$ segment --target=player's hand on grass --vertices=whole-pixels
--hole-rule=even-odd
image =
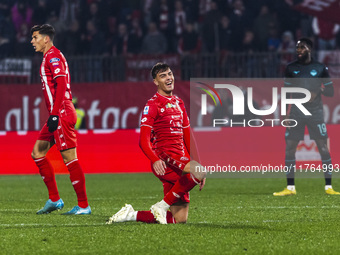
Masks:
[[[200,183],[199,186],[199,191],[201,191],[205,185],[206,179],[205,177]]]
[[[157,175],[164,175],[165,173],[166,165],[164,161],[160,160],[156,161],[153,165],[153,167]]]
[[[55,131],[57,129],[59,120],[59,116],[57,115],[50,115],[48,120],[47,122],[47,126],[49,127],[48,129],[50,133],[51,131],[51,133]]]

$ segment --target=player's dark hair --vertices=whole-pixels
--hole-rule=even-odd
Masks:
[[[308,45],[309,48],[312,49],[313,49],[313,44],[312,40],[308,39],[310,38],[302,37],[304,38],[301,38],[297,41],[299,42],[303,42]]]
[[[170,68],[168,64],[160,62],[156,64],[152,67],[151,72],[151,74],[153,78],[154,80],[159,72],[163,72],[169,69]]]
[[[32,34],[37,31],[40,33],[38,34],[46,35],[50,37],[51,41],[53,41],[55,34],[55,29],[49,24],[44,24],[42,25],[36,25],[31,28],[31,34]]]

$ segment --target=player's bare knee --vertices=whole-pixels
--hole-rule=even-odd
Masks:
[[[187,223],[187,219],[186,218],[184,219],[177,219],[179,220],[175,219],[176,220],[176,224],[183,224]]]
[[[39,158],[46,156],[45,155],[45,154],[35,150],[33,150],[31,154],[31,156],[33,160]]]
[[[37,158],[33,150],[31,153],[31,156],[33,160]]]
[[[177,214],[173,217],[175,218],[176,224],[183,224],[187,223],[188,215],[187,213],[182,214],[182,213],[178,214]]]
[[[203,166],[196,161],[191,161],[184,167],[183,172],[186,173],[190,173],[196,178],[201,181],[201,180],[205,179],[207,174]]]

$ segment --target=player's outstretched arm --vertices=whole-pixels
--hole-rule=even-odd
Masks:
[[[155,171],[158,175],[164,175],[166,166],[165,162],[160,159],[159,158],[154,152],[152,149],[150,139],[151,141],[151,127],[147,126],[142,126],[140,132],[140,138],[139,143],[140,147],[144,153],[149,159],[152,163]]]

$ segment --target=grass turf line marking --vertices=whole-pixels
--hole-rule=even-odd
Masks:
[[[94,226],[102,226],[106,225],[104,221],[103,223],[84,224],[52,224],[34,223],[30,223],[12,224],[0,224],[0,227],[66,227],[83,226],[87,226],[85,227]]]

